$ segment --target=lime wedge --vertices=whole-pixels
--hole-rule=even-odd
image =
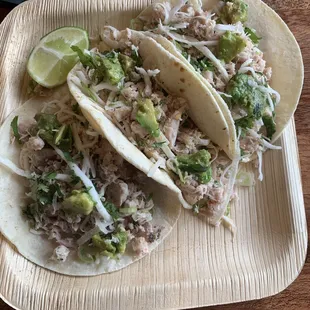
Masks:
[[[49,33],[41,39],[38,45],[32,51],[28,60],[27,67],[28,72],[33,79],[39,84],[47,88],[51,88],[64,83],[70,70],[74,67],[78,60],[77,54],[71,50],[71,46],[75,45],[76,46],[83,50],[89,48],[89,41],[88,34],[84,29],[76,27],[61,27]]]

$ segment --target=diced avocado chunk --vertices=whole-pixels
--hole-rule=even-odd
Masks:
[[[90,195],[87,193],[83,191],[79,190],[73,190],[71,194],[71,195],[64,199],[63,204],[63,206],[67,211],[72,212],[78,214],[88,215],[93,211],[95,204]]]
[[[120,231],[115,234],[114,233],[114,237],[118,239],[119,241],[120,242],[116,243],[116,246],[118,253],[123,254],[125,252],[127,244],[128,237],[126,232],[124,231]]]
[[[78,256],[81,261],[85,263],[92,263],[95,261],[96,255],[97,253],[98,255],[98,251],[97,249],[86,244],[82,244],[78,249]]]
[[[209,152],[207,150],[203,149],[193,154],[187,155],[181,155],[177,156],[177,160],[179,168],[184,171],[193,172],[205,172],[207,169],[211,156]]]
[[[60,127],[60,124],[57,119],[56,115],[52,114],[50,114],[40,113],[35,116],[35,120],[37,121],[37,127],[39,134],[40,137],[49,143],[53,142],[54,135],[56,130]]]
[[[237,105],[244,109],[248,115],[242,118],[235,121],[236,127],[247,128],[253,128],[256,119],[257,120],[262,119],[266,130],[266,134],[268,138],[272,138],[273,135],[276,131],[276,125],[274,120],[274,116],[269,107],[267,98],[267,94],[257,87],[259,86],[256,79],[252,75],[244,74],[237,74],[228,82],[226,89],[226,93],[232,96],[231,99],[232,106]]]
[[[226,93],[232,96],[233,105],[238,104],[246,110],[248,118],[253,116],[256,120],[261,118],[266,107],[267,95],[259,89],[257,87],[257,83],[254,77],[250,75],[244,74],[237,74],[231,79],[227,85],[226,89]]]
[[[119,54],[119,60],[121,64],[123,71],[127,74],[131,73],[134,69],[136,64],[134,60],[130,57],[126,55],[122,54]]]
[[[220,18],[224,21],[229,24],[235,24],[239,22],[243,23],[247,21],[248,13],[248,4],[247,4],[242,0],[230,0],[232,1],[227,1],[220,13]]]
[[[234,59],[246,46],[246,42],[239,34],[231,32],[232,31],[225,31],[227,32],[223,35],[222,35],[219,41],[219,51],[218,55],[219,59],[221,59],[225,61],[225,63],[228,63]]]
[[[187,155],[180,155],[176,157],[178,166],[179,169],[184,172],[188,172],[197,176],[200,183],[206,184],[207,183],[211,180],[212,175],[212,171],[210,165],[210,160],[211,156],[209,152],[207,150],[203,149],[193,154]]]
[[[117,84],[121,81],[124,76],[124,72],[120,62],[116,53],[108,53],[110,54],[102,58],[102,62],[104,67],[105,67],[105,72],[106,78],[112,85],[116,85]]]
[[[159,129],[159,125],[156,118],[156,112],[154,108],[153,102],[149,99],[140,99],[138,102],[138,110],[136,115],[136,119],[142,127],[146,129],[150,135],[154,137],[158,137],[160,133]]]
[[[92,237],[92,241],[93,245],[101,251],[107,251],[111,253],[111,254],[115,254],[116,252],[116,247],[112,245],[111,240],[105,239],[102,237],[101,237],[99,233],[97,234],[96,234]]]
[[[197,175],[198,176],[198,180],[201,184],[205,184],[209,183],[212,177],[212,169],[210,165],[207,169],[208,170]]]
[[[124,76],[124,72],[120,62],[118,58],[118,54],[114,52],[109,52],[104,54],[104,55],[85,50],[83,51],[76,46],[72,46],[72,51],[76,52],[81,62],[85,68],[93,69],[92,79],[98,83],[105,81],[109,82],[114,85],[118,84]]]
[[[99,233],[94,235],[92,238],[92,242],[95,247],[99,249],[101,254],[108,256],[112,258],[117,254],[122,254],[125,252],[127,244],[128,239],[127,234],[125,231],[119,231],[113,234],[112,233],[111,240],[109,237],[105,238],[100,235]],[[113,241],[113,240],[117,240],[118,241]]]

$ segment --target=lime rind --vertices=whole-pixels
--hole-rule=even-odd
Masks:
[[[78,60],[77,54],[71,51],[71,46],[75,45],[82,49],[89,49],[89,39],[88,34],[84,29],[77,27],[61,27],[49,33],[41,39],[39,43],[32,51],[28,60],[27,67],[28,72],[33,79],[42,86],[49,88],[55,87],[66,82],[67,75]]]

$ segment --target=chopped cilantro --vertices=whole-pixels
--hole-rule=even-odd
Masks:
[[[262,38],[258,36],[255,29],[247,27],[245,27],[245,32],[254,44],[258,44]]]
[[[108,212],[114,220],[115,220],[120,217],[120,215],[117,209],[114,204],[109,202],[105,202],[104,205],[104,206],[107,210]]]
[[[20,139],[20,135],[18,129],[18,116],[15,116],[12,121],[11,123],[11,127],[14,135],[18,143],[21,143]]]
[[[163,141],[161,142],[156,142],[152,144],[152,147],[155,148],[160,148],[167,142]]]

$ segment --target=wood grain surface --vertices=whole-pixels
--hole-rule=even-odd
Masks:
[[[310,20],[309,16],[310,6],[310,0],[266,0],[265,2],[274,9],[282,17],[294,34],[301,47],[305,68],[305,80],[304,87],[300,103],[295,116],[296,126],[299,148],[302,174],[305,205],[308,225],[308,229],[310,232],[310,150],[310,70]],[[226,310],[239,309],[293,309],[310,309],[310,254],[308,249],[308,253],[305,265],[297,280],[281,293],[264,299],[228,305],[212,307],[208,307],[208,309],[222,309]],[[2,7],[0,1],[0,22],[9,11],[7,7]],[[0,310],[8,310],[13,308],[6,305],[4,302],[0,301]]]

